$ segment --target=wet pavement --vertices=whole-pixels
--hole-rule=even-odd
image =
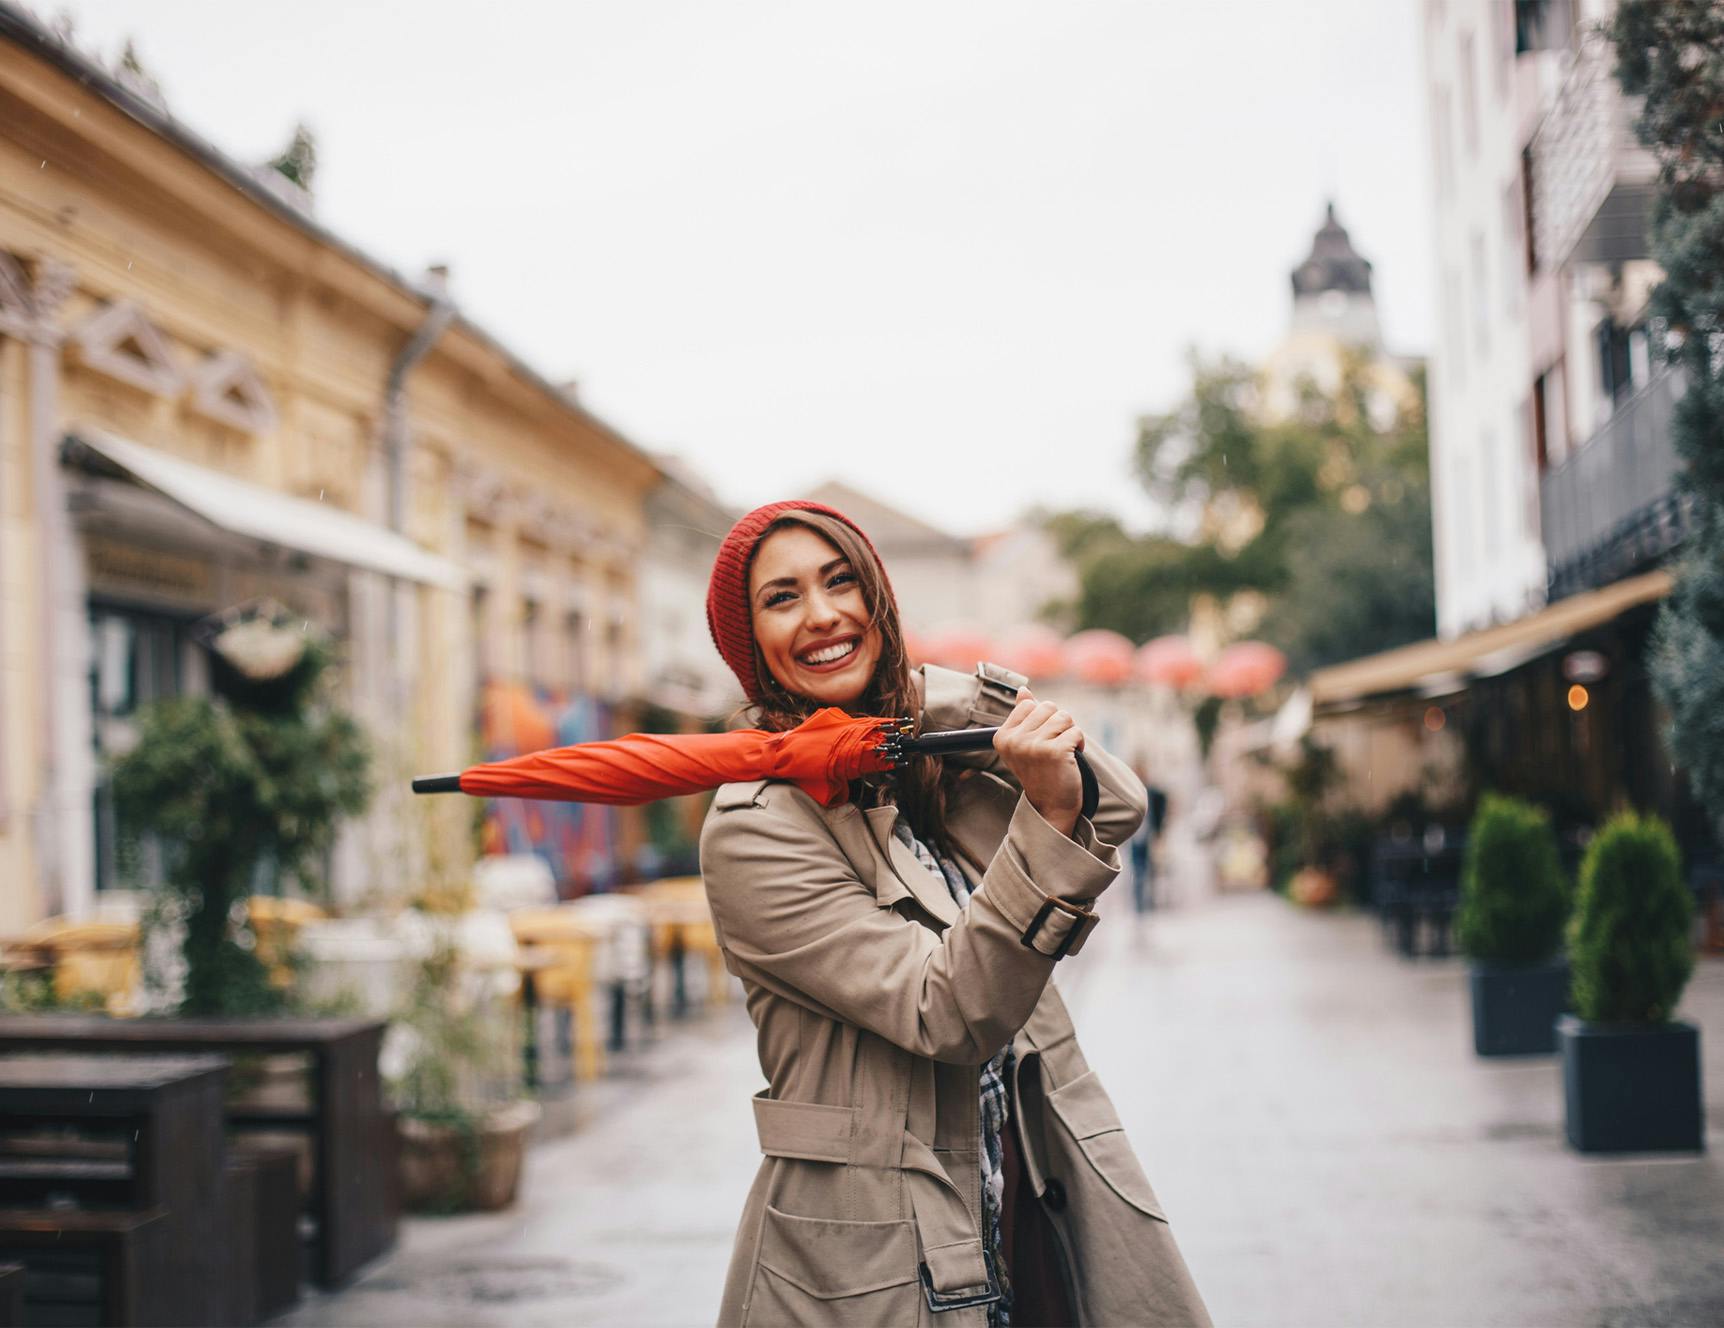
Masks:
[[[1135,920],[1124,888],[1104,900],[1105,925],[1059,978],[1091,1061],[1107,1083],[1219,1325],[1598,1325],[1720,1325],[1724,1316],[1724,961],[1701,959],[1680,1013],[1702,1025],[1710,1153],[1696,1157],[1580,1158],[1563,1144],[1560,1074],[1554,1057],[1485,1062],[1472,1055],[1464,963],[1393,956],[1369,916],[1307,913],[1266,895],[1199,899]],[[407,1221],[399,1249],[338,1296],[309,1295],[286,1325],[674,1325],[712,1322],[737,1214],[757,1163],[747,1098],[760,1085],[748,1020],[735,1000],[681,1024],[575,1100],[578,1129],[531,1152],[521,1204],[506,1214]]]

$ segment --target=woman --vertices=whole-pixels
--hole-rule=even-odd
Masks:
[[[1032,696],[1022,677],[988,664],[969,677],[933,666],[910,670],[891,586],[869,539],[838,511],[812,502],[786,502],[755,509],[730,530],[714,563],[707,604],[712,636],[767,729],[785,730],[825,705],[860,714],[915,715],[924,729],[1000,726],[992,752],[911,760],[890,774],[854,781],[850,800],[826,809],[790,784],[766,780],[721,787],[703,829],[700,861],[727,966],[743,981],[768,1087],[753,1102],[763,1159],[739,1228],[719,1319],[729,1324],[1208,1324],[1206,1312],[1105,1092],[1086,1066],[1051,978],[1057,960],[1078,952],[1095,919],[1090,905],[1120,870],[1117,850],[1144,816],[1144,790],[1122,764],[1089,744],[1069,714]],[[1093,820],[1080,815],[1079,749],[1095,769],[1102,795]]]

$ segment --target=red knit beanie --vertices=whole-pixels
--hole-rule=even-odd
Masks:
[[[879,562],[879,557],[867,535],[850,518],[828,506],[808,500],[788,500],[760,506],[739,519],[722,542],[711,572],[707,602],[708,626],[719,653],[738,678],[748,699],[758,704],[763,701],[755,669],[755,643],[748,593],[749,569],[759,541],[774,521],[788,512],[808,511],[836,519],[850,527]],[[886,595],[895,610],[895,599],[882,563],[881,574]]]

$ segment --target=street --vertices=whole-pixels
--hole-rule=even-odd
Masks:
[[[1565,1148],[1557,1060],[1482,1062],[1472,1054],[1463,960],[1402,961],[1388,951],[1370,916],[1306,913],[1269,894],[1208,898],[1135,920],[1124,888],[1103,901],[1108,916],[1085,953],[1058,974],[1092,1063],[1108,1085],[1218,1325],[1694,1325],[1724,1322],[1724,1174],[1717,1157],[1724,1112],[1724,963],[1700,960],[1681,1013],[1703,1025],[1711,1152],[1700,1158],[1583,1159]],[[310,1295],[286,1324],[704,1324],[715,1314],[736,1215],[757,1162],[747,1098],[759,1085],[749,1024],[736,1000],[680,1025],[582,1097],[580,1127],[530,1154],[522,1203],[508,1214],[408,1221],[400,1249],[340,1295]]]

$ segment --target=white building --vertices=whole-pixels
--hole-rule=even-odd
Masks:
[[[1441,325],[1430,380],[1439,631],[1444,637],[1518,618],[1556,598],[1607,583],[1665,555],[1681,535],[1670,484],[1675,465],[1667,425],[1674,384],[1655,364],[1644,308],[1659,271],[1647,256],[1646,219],[1657,169],[1633,137],[1632,114],[1613,76],[1614,53],[1597,28],[1612,15],[1614,0],[1425,0],[1426,89],[1433,163]]]

